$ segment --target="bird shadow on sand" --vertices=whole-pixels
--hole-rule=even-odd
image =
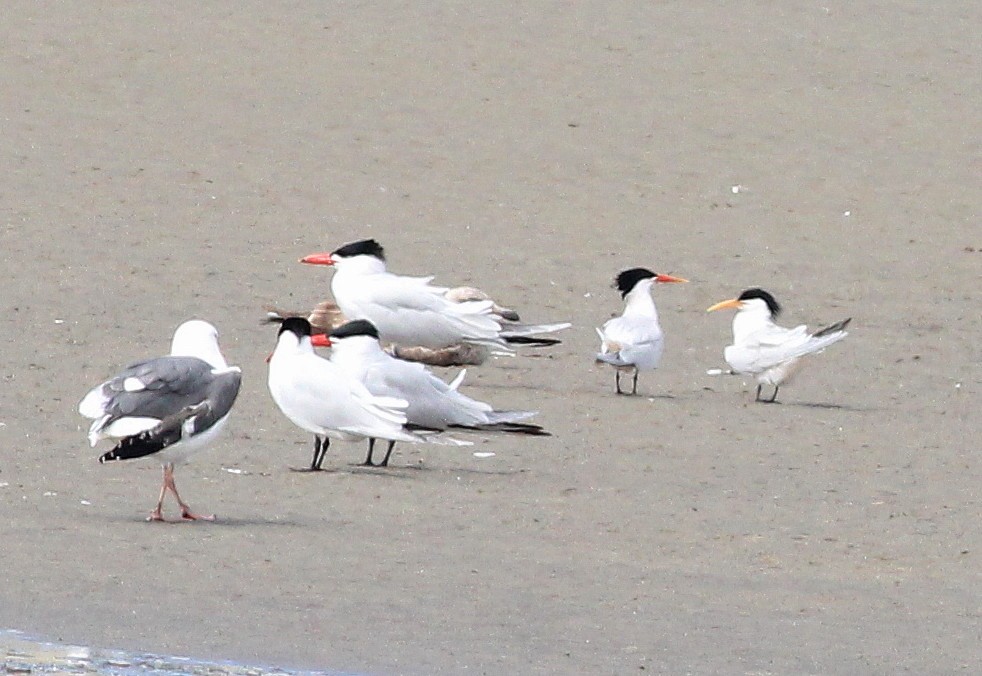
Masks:
[[[315,522],[306,522],[290,519],[256,516],[241,517],[217,515],[214,520],[183,520],[174,515],[166,516],[165,521],[148,521],[146,517],[114,516],[105,517],[105,522],[120,524],[144,524],[147,528],[190,527],[210,528],[231,527],[284,526],[284,527],[303,528],[313,525]]]
[[[804,408],[830,410],[840,410],[854,412],[871,412],[879,409],[867,407],[858,407],[846,404],[840,404],[828,402],[796,402],[773,402],[780,405]]]
[[[500,470],[463,467],[424,464],[400,465],[394,465],[384,468],[355,467],[352,473],[357,474],[388,476],[393,476],[398,478],[409,479],[416,475],[443,473],[448,474],[470,474],[506,476],[522,473],[523,469],[514,469]]]

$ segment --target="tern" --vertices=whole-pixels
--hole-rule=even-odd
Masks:
[[[375,239],[368,239],[347,244],[328,254],[313,254],[300,259],[305,264],[334,266],[337,270],[331,281],[332,294],[341,312],[349,320],[366,319],[374,324],[385,342],[407,347],[420,347],[432,350],[440,350],[463,343],[474,344],[492,349],[511,351],[511,344],[536,343],[535,334],[554,332],[571,326],[568,322],[550,324],[530,325],[509,321],[506,313],[496,313],[494,301],[486,298],[479,300],[455,297],[450,288],[431,286],[432,277],[412,277],[397,275],[387,271],[384,249]]]
[[[93,448],[100,440],[111,440],[117,445],[99,458],[100,463],[153,455],[162,462],[163,480],[158,503],[148,516],[148,521],[163,521],[162,506],[167,491],[173,492],[184,520],[215,520],[213,515],[196,515],[178,494],[174,478],[175,465],[186,461],[191,454],[213,442],[225,425],[241,385],[241,369],[228,366],[220,351],[215,327],[205,321],[191,320],[180,325],[174,333],[170,355],[135,363],[112,378],[92,389],[80,402],[78,410],[81,415],[92,420],[88,436]]]
[[[733,344],[724,348],[724,357],[734,373],[756,376],[758,384],[754,401],[774,404],[780,386],[789,381],[798,369],[804,356],[820,351],[845,338],[848,334],[845,330],[852,318],[848,318],[811,333],[804,324],[791,329],[779,326],[774,321],[781,311],[780,305],[770,293],[759,288],[752,288],[744,291],[736,298],[723,301],[708,308],[707,312],[728,308],[737,309],[732,325]],[[770,399],[761,399],[761,392],[764,385],[774,386],[774,392]]]
[[[353,378],[363,383],[373,395],[405,399],[408,403],[406,418],[410,426],[432,431],[456,428],[469,430],[509,432],[536,435],[550,435],[540,426],[521,422],[537,414],[533,411],[497,411],[489,405],[466,396],[457,390],[463,378],[459,376],[450,384],[445,383],[421,364],[398,360],[381,349],[378,330],[368,320],[355,320],[333,330],[329,336],[315,335],[312,341],[315,347],[332,347],[330,360]],[[386,454],[379,466],[386,466],[396,441],[390,440]],[[374,439],[370,439],[367,464],[371,464]]]
[[[314,435],[314,452],[309,471],[319,471],[332,438],[347,441],[378,438],[394,441],[419,442],[426,439],[405,429],[408,402],[401,398],[374,395],[358,380],[333,363],[315,354],[311,340],[311,325],[305,318],[287,318],[281,324],[275,349],[269,359],[268,386],[274,402],[291,422]],[[371,465],[370,458],[364,464]]]
[[[625,301],[625,307],[621,316],[610,319],[600,328],[596,329],[601,342],[600,351],[596,356],[597,361],[612,365],[615,369],[615,390],[617,394],[624,394],[620,386],[621,372],[633,372],[632,394],[636,394],[639,371],[657,369],[662,356],[664,345],[663,333],[659,323],[657,310],[651,294],[653,283],[686,283],[685,279],[668,275],[655,273],[645,268],[631,268],[618,274],[614,283]]]

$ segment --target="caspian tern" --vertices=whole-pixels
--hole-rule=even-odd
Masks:
[[[309,471],[319,471],[332,438],[347,441],[378,438],[394,441],[419,442],[425,439],[405,429],[408,402],[400,398],[373,395],[362,383],[331,362],[316,355],[311,342],[311,325],[305,318],[287,318],[282,322],[275,349],[269,360],[268,386],[275,403],[291,422],[314,435],[314,453]],[[371,465],[370,458],[363,464]]]
[[[92,389],[80,402],[78,410],[81,415],[94,420],[87,435],[93,448],[101,439],[116,441],[115,447],[98,458],[102,462],[155,455],[163,464],[163,481],[159,499],[148,520],[162,522],[162,503],[168,490],[174,494],[185,520],[213,520],[214,516],[196,515],[179,496],[174,479],[175,464],[185,462],[190,455],[213,441],[225,425],[240,388],[241,369],[228,366],[219,349],[215,326],[203,321],[193,320],[180,325],[173,336],[170,355],[135,363],[111,379]]]
[[[304,257],[300,262],[316,265],[332,265],[337,269],[331,283],[332,292],[339,308],[347,319],[366,319],[374,324],[385,342],[407,347],[420,347],[436,350],[467,343],[508,350],[513,343],[538,343],[535,334],[557,331],[568,327],[569,323],[528,325],[511,322],[503,324],[506,315],[495,313],[495,303],[491,300],[455,300],[447,295],[452,289],[430,285],[432,277],[406,277],[387,272],[383,247],[375,240],[371,239],[346,244],[329,254],[314,254]]]
[[[752,288],[742,292],[739,297],[718,303],[708,308],[707,312],[728,308],[738,309],[732,324],[733,344],[724,349],[724,358],[734,372],[755,376],[758,383],[755,400],[767,403],[775,403],[779,386],[789,381],[798,368],[802,357],[822,350],[846,337],[848,333],[844,330],[850,322],[850,317],[810,334],[804,324],[791,330],[777,325],[774,320],[781,313],[781,307],[770,293],[759,288]],[[763,401],[760,396],[764,384],[775,387],[772,398]]]
[[[487,346],[470,343],[459,343],[442,349],[433,349],[417,346],[403,346],[389,343],[384,349],[387,353],[401,360],[442,367],[455,366],[479,365],[485,362],[491,351]],[[311,323],[313,335],[328,334],[348,321],[334,302],[326,300],[318,304],[309,314],[295,311],[286,311],[271,307],[267,309],[266,321],[270,323],[281,323],[286,317],[304,317]],[[541,338],[543,345],[560,343],[558,339]]]
[[[625,300],[625,307],[621,316],[610,319],[600,328],[596,329],[601,342],[600,351],[596,356],[597,361],[612,365],[615,369],[615,388],[617,394],[623,394],[620,385],[621,372],[633,372],[632,394],[636,394],[639,371],[656,369],[660,362],[664,345],[663,333],[659,323],[657,310],[651,294],[653,283],[684,283],[688,280],[668,275],[655,273],[645,268],[633,268],[620,272],[613,283]]]
[[[373,395],[408,400],[407,419],[409,425],[429,430],[445,430],[449,428],[519,433],[535,435],[549,435],[541,426],[520,422],[535,416],[535,411],[496,411],[489,405],[466,396],[457,390],[461,376],[449,385],[430,372],[425,366],[396,359],[382,350],[377,329],[368,320],[354,320],[332,331],[329,338],[320,334],[313,337],[313,346],[332,347],[330,360],[350,376],[363,383]],[[379,466],[387,466],[395,442],[390,440],[388,450]],[[374,440],[370,440],[369,456],[366,462],[370,463]]]

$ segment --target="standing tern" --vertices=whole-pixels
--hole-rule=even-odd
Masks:
[[[220,351],[215,326],[203,321],[193,320],[181,324],[174,333],[170,355],[133,364],[116,376],[92,389],[81,401],[78,408],[80,415],[93,420],[88,436],[93,448],[100,440],[109,439],[117,445],[99,458],[100,463],[155,455],[163,464],[163,480],[158,503],[149,516],[148,521],[163,521],[162,504],[168,490],[174,494],[184,520],[213,520],[214,516],[196,515],[179,496],[174,479],[175,465],[186,461],[191,454],[212,442],[225,425],[240,388],[241,369],[228,366]]]
[[[347,441],[378,438],[394,441],[419,442],[426,439],[405,429],[407,401],[400,398],[373,395],[362,383],[331,362],[315,354],[311,340],[311,324],[304,318],[287,318],[282,322],[275,349],[269,359],[268,386],[275,403],[291,422],[314,435],[314,453],[309,471],[319,471],[332,438]],[[371,457],[363,464],[371,465]]]
[[[732,324],[733,344],[725,348],[724,357],[733,372],[755,376],[758,383],[755,401],[774,404],[780,386],[789,381],[798,369],[802,357],[820,351],[845,338],[848,334],[845,330],[852,318],[840,321],[812,333],[802,324],[791,330],[777,325],[774,320],[781,313],[781,307],[770,293],[759,288],[752,288],[744,291],[736,298],[723,301],[708,308],[707,312],[728,308],[738,309]],[[775,387],[771,399],[761,399],[761,391],[764,384]]]
[[[462,379],[461,375],[449,386],[421,364],[406,362],[393,357],[381,349],[378,330],[367,320],[355,320],[333,330],[329,337],[315,334],[313,341],[314,346],[332,347],[330,360],[350,376],[363,383],[373,395],[405,399],[408,403],[406,414],[408,425],[428,430],[445,430],[449,428],[542,435],[549,435],[541,426],[521,422],[535,416],[535,411],[497,411],[487,404],[463,395],[457,389]],[[390,440],[386,454],[379,466],[386,466],[396,441]],[[371,463],[374,439],[370,439],[367,464]]]
[[[615,369],[615,386],[617,394],[624,394],[620,386],[621,372],[633,372],[632,394],[636,394],[639,371],[656,369],[660,362],[664,345],[663,333],[659,324],[657,310],[651,294],[653,283],[684,283],[688,280],[668,275],[655,273],[645,268],[633,268],[620,272],[613,283],[625,300],[625,307],[622,315],[609,320],[600,328],[596,329],[601,342],[600,351],[596,356],[597,361],[612,365]]]
[[[304,257],[301,262],[314,265],[329,265],[337,268],[331,283],[332,292],[339,309],[347,319],[367,319],[375,325],[384,341],[407,347],[420,347],[439,350],[465,342],[510,351],[510,344],[537,342],[534,334],[557,331],[569,327],[569,323],[530,325],[508,322],[505,314],[496,314],[494,301],[489,299],[473,300],[455,300],[450,288],[431,286],[432,277],[406,277],[387,272],[384,250],[376,240],[370,239],[347,244],[328,254],[319,253]]]

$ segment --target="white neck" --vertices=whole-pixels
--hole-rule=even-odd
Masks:
[[[370,336],[350,336],[332,343],[331,355],[330,360],[340,364],[372,361],[385,356],[378,341]]]
[[[171,348],[170,356],[187,357],[193,357],[203,360],[216,369],[225,370],[229,368],[227,363],[220,351],[217,340],[213,334],[178,329],[173,338]]]
[[[763,328],[775,325],[766,306],[760,307],[755,304],[740,309],[734,316],[732,327],[734,344],[738,345],[746,342],[748,338]]]
[[[279,336],[276,347],[271,357],[271,362],[280,358],[288,358],[301,356],[305,354],[313,354],[314,350],[309,337],[300,337],[296,334],[290,331],[284,331]]]
[[[384,273],[386,270],[385,262],[373,256],[367,255],[359,255],[351,258],[341,259],[335,262],[337,273],[354,274],[375,274]]]
[[[637,284],[625,297],[625,308],[623,314],[626,316],[640,316],[658,318],[657,310],[651,294],[652,281],[648,280],[643,280]]]

